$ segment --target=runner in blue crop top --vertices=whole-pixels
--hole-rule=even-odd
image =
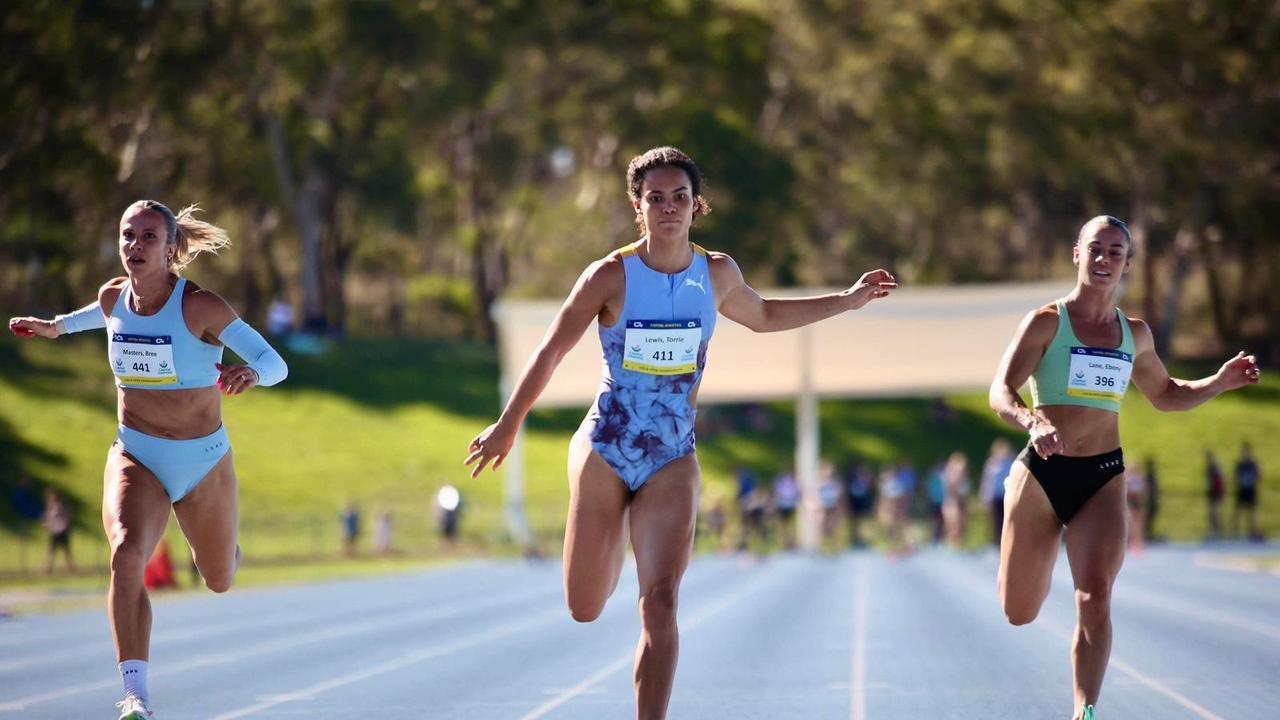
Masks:
[[[194,561],[209,588],[219,593],[229,589],[241,557],[237,541],[237,486],[228,437],[221,420],[221,393],[233,396],[257,385],[274,385],[288,373],[282,358],[218,296],[176,275],[198,252],[215,250],[227,243],[225,231],[194,218],[190,207],[177,215],[157,201],[140,201],[127,208],[120,225],[119,254],[127,275],[104,284],[97,303],[49,322],[28,317],[10,319],[10,330],[22,337],[56,337],[67,332],[107,328],[109,362],[118,388],[120,426],[104,472],[104,522],[111,548],[110,616],[125,697],[119,705],[121,720],[151,719],[146,675],[152,613],[143,583],[144,566],[163,533],[172,507],[191,548]],[[234,350],[247,364],[222,363],[223,346]]]
[[[627,171],[628,190],[642,234],[641,240],[592,264],[585,270],[514,388],[500,419],[473,439],[466,460],[476,476],[491,463],[497,468],[509,451],[524,418],[565,353],[576,344],[594,320],[598,322],[604,362],[601,388],[569,450],[570,505],[564,545],[565,596],[572,616],[583,623],[596,619],[619,580],[628,535],[635,554],[643,632],[636,662],[636,694],[638,717],[663,717],[670,696],[677,654],[675,614],[679,584],[692,550],[700,472],[693,446],[696,397],[718,312],[758,333],[798,328],[887,296],[897,283],[886,270],[871,271],[845,292],[809,298],[763,299],[747,284],[734,261],[724,253],[707,252],[690,242],[690,227],[709,210],[701,191],[701,176],[690,157],[668,146],[651,150],[633,159]]]
[[[1033,621],[1046,598],[1059,545],[1065,542],[1075,584],[1078,615],[1073,650],[1074,718],[1093,718],[1111,648],[1110,592],[1125,556],[1127,511],[1118,418],[1123,394],[1131,379],[1158,410],[1188,410],[1223,392],[1259,381],[1256,359],[1242,352],[1224,364],[1214,376],[1194,381],[1172,379],[1155,351],[1151,331],[1143,321],[1125,318],[1115,305],[1121,277],[1128,271],[1133,248],[1126,224],[1110,216],[1098,216],[1082,226],[1073,252],[1077,270],[1077,286],[1066,298],[1029,313],[1007,350],[990,389],[991,407],[1008,423],[1030,434],[1029,442],[1006,481],[998,590],[1006,616],[1015,626]],[[1035,405],[1029,409],[1017,392],[1030,379]]]

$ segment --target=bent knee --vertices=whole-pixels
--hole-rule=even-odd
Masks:
[[[227,572],[225,573],[217,573],[204,576],[204,582],[207,588],[215,593],[224,593],[232,589],[235,572]]]
[[[603,611],[607,598],[597,598],[578,595],[566,595],[566,601],[570,615],[574,621],[581,623],[589,623],[599,618]]]
[[[581,623],[589,623],[599,618],[603,610],[603,606],[594,606],[582,604],[570,604],[569,609],[570,615],[574,621]]]
[[[1005,607],[1005,616],[1009,623],[1014,626],[1020,626],[1029,624],[1035,620],[1038,615],[1038,608],[1017,608]]]

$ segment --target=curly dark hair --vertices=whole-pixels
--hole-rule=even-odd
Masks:
[[[695,163],[687,154],[676,148],[668,146],[664,146],[651,149],[633,158],[629,163],[626,176],[629,196],[633,202],[640,201],[643,181],[646,173],[655,168],[667,166],[675,167],[684,171],[691,181],[694,200],[693,220],[711,213],[711,206],[702,194],[703,178]],[[636,221],[642,235],[647,232],[643,217],[637,214]]]

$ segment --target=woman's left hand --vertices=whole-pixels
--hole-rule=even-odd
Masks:
[[[1251,384],[1257,384],[1260,380],[1260,369],[1255,355],[1246,355],[1244,351],[1240,351],[1236,356],[1225,363],[1218,372],[1218,377],[1223,384],[1225,390],[1233,390]]]
[[[222,392],[227,395],[237,395],[257,385],[259,380],[257,372],[245,365],[235,365],[218,363],[214,366],[219,370],[220,374],[217,385]]]

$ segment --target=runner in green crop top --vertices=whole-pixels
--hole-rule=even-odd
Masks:
[[[1159,411],[1189,410],[1228,390],[1259,382],[1259,369],[1253,356],[1240,352],[1212,376],[1192,381],[1171,378],[1155,351],[1151,330],[1142,320],[1126,318],[1115,306],[1121,277],[1129,270],[1133,249],[1128,227],[1113,216],[1097,216],[1082,226],[1072,254],[1077,268],[1077,286],[1064,298],[1028,314],[1005,353],[990,390],[990,405],[1004,421],[1030,434],[1029,442],[1007,479],[998,590],[1005,614],[1014,626],[1034,621],[1047,595],[1058,548],[1064,537],[1076,592],[1077,620],[1072,650],[1075,718],[1092,717],[1109,657],[1111,641],[1110,593],[1124,557],[1127,518],[1118,420],[1121,401],[1131,379]],[[1018,392],[1029,380],[1033,402],[1029,409]]]

